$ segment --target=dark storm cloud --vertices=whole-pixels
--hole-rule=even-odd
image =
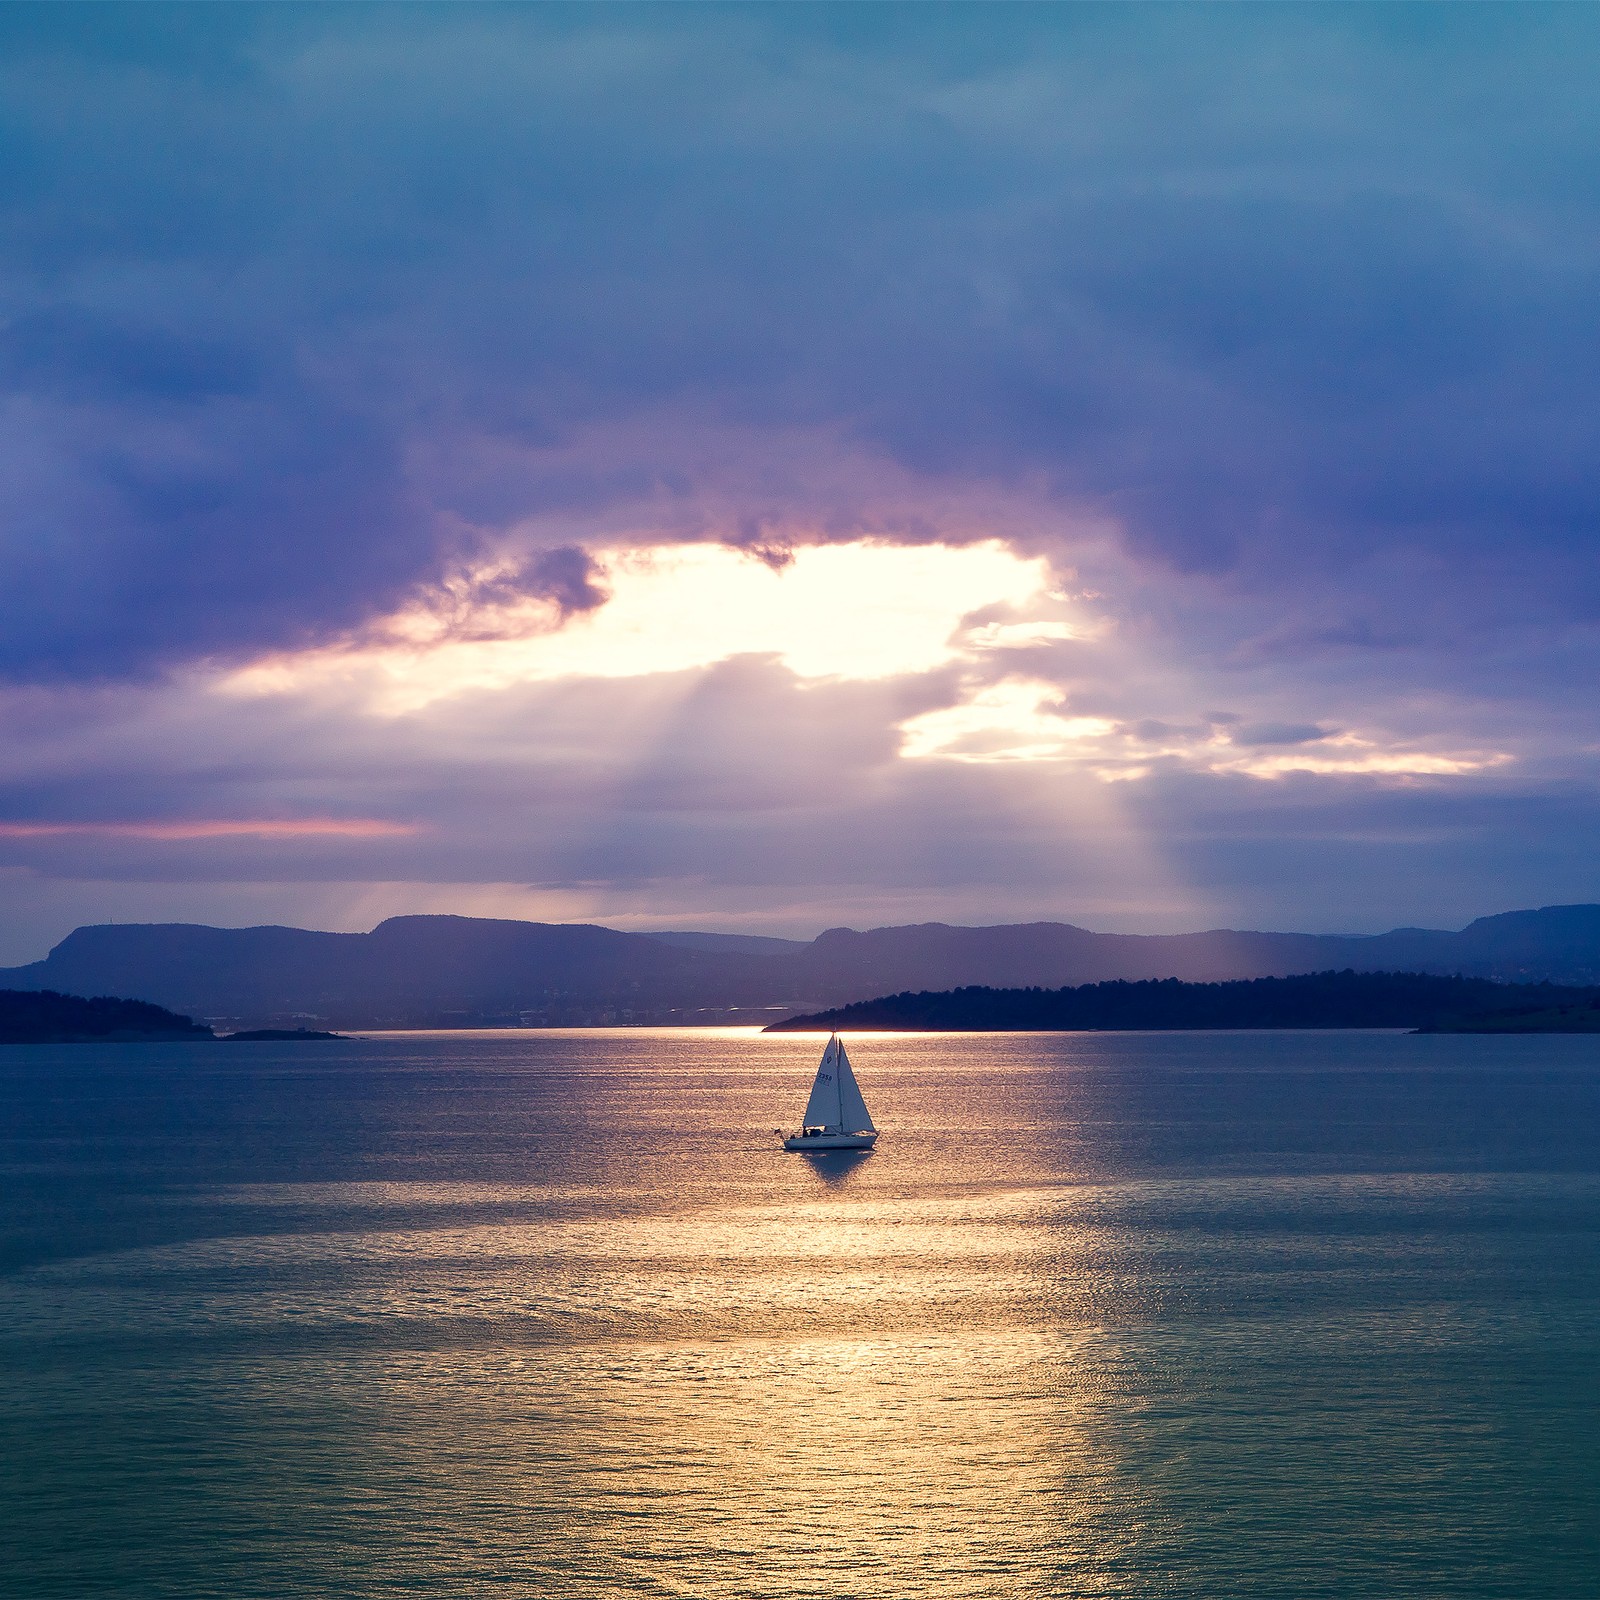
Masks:
[[[830,449],[936,484],[989,480],[1120,519],[1131,549],[1159,570],[1203,574],[1251,602],[1231,646],[1294,661],[1419,639],[1436,655],[1479,651],[1485,634],[1593,614],[1599,399],[1594,195],[1600,115],[1591,87],[1600,23],[1581,9],[936,8],[95,8],[10,8],[0,71],[4,446],[0,446],[0,666],[16,677],[103,674],[299,641],[348,628],[534,518],[534,543],[567,548],[613,506],[655,503],[674,527],[780,546],[796,529],[849,530],[862,505],[827,482]],[[579,570],[553,580],[534,549],[529,590],[580,608],[598,598]],[[931,538],[939,525],[908,504],[900,534]]]

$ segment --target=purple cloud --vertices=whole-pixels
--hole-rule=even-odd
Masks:
[[[1550,817],[1580,826],[1594,790],[1599,392],[1593,226],[1600,22],[1581,8],[1392,15],[1350,10],[184,8],[57,7],[0,16],[0,410],[0,676],[10,685],[0,815],[17,824],[363,817],[420,831],[353,841],[137,837],[14,835],[0,856],[31,882],[313,881],[591,885],[600,902],[684,916],[700,883],[729,917],[771,901],[925,905],[942,883],[956,905],[1118,909],[1089,837],[1152,918],[1226,905],[1288,921],[1301,888],[1345,922],[1398,886],[1434,906],[1581,898],[1594,867],[1576,835],[1552,844]],[[771,662],[458,700],[449,719],[379,722],[333,699],[216,710],[207,675],[262,656],[357,640],[407,608],[455,596],[462,638],[526,601],[547,602],[550,626],[582,627],[608,604],[600,563],[620,551],[711,539],[781,565],[796,548],[867,537],[910,545],[1000,540],[1050,558],[1101,634],[1035,642],[879,685],[798,686]],[[1120,799],[1053,768],[958,768],[895,754],[906,719],[1000,693],[1021,675],[1048,717],[1115,723]],[[1399,792],[1371,773],[1225,772],[1225,751],[1266,762],[1331,738],[1482,765]],[[813,801],[815,764],[840,785]]]

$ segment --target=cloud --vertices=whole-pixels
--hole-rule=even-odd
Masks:
[[[1314,723],[1265,722],[1239,725],[1230,728],[1230,739],[1235,744],[1253,746],[1299,745],[1323,740],[1336,731]]]
[[[275,819],[183,819],[140,821],[34,821],[0,820],[0,839],[88,838],[187,841],[223,838],[289,839],[322,838],[378,838],[410,835],[418,831],[415,825],[368,818],[284,818]]]
[[[1587,81],[1598,25],[1579,11],[1498,28],[1462,17],[1415,37],[1357,12],[1104,18],[986,14],[982,37],[953,14],[862,28],[840,13],[230,10],[203,24],[12,20],[3,79],[15,158],[7,190],[8,592],[5,669],[17,675],[99,673],[336,635],[536,524],[557,549],[622,505],[769,549],[863,528],[882,496],[840,486],[830,451],[925,486],[1003,485],[1046,525],[1100,517],[1147,560],[1282,598],[1287,583],[1325,613],[1364,585],[1361,564],[1402,548],[1447,558],[1431,579],[1435,633],[1579,614],[1595,599],[1591,567],[1594,279],[1582,220],[1596,117]],[[911,540],[952,536],[922,504],[897,529]],[[797,437],[809,437],[820,495],[792,470]],[[673,447],[640,448],[646,419]],[[1305,617],[1307,628],[1388,626]]]
[[[521,592],[548,601],[554,605],[563,621],[575,614],[593,611],[605,603],[609,596],[602,583],[600,567],[589,553],[575,546],[565,546],[544,552],[529,563],[525,571],[519,575],[517,587]]]
[[[328,916],[460,901],[640,917],[887,917],[900,908],[1168,918],[1293,908],[1305,885],[1350,917],[1358,901],[1573,898],[1595,863],[1540,830],[1586,817],[1595,779],[1597,291],[1592,235],[1600,21],[1582,8],[1441,10],[1407,19],[1356,9],[47,8],[0,14],[0,101],[9,156],[0,192],[0,814],[28,827],[351,818],[414,833],[13,834],[0,856],[31,884],[169,885],[282,913],[272,884],[351,884]],[[1394,867],[1397,837],[1433,867]]]

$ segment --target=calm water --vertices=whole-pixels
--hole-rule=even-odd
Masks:
[[[851,1051],[884,1135],[878,1152],[826,1166],[780,1152],[769,1130],[798,1116],[821,1042],[807,1037],[613,1032],[393,1036],[332,1046],[123,1046],[1,1050],[0,1591],[8,1597],[295,1596],[1071,1597],[1593,1596],[1600,1578],[1600,1038],[1424,1038],[1383,1034],[867,1038]]]

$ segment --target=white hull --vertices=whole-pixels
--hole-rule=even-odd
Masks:
[[[860,1151],[872,1149],[878,1134],[872,1133],[831,1133],[791,1136],[784,1139],[784,1150],[794,1152]]]

